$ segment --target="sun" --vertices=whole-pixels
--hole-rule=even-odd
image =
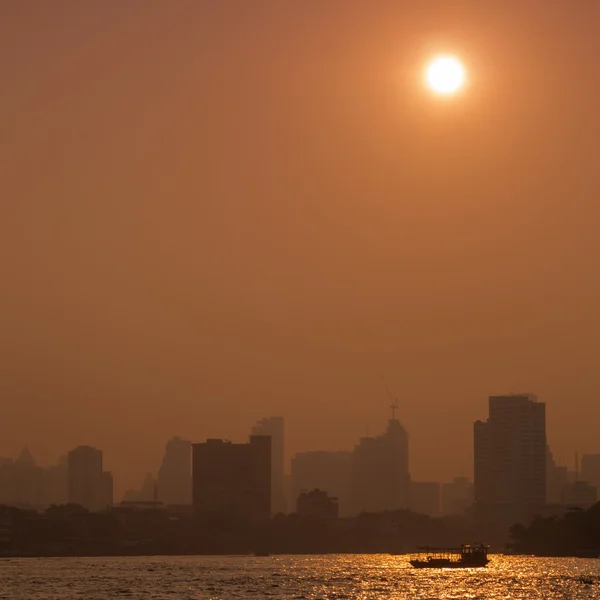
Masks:
[[[443,55],[434,59],[427,65],[425,76],[427,84],[432,91],[441,95],[453,95],[462,89],[465,85],[466,75],[465,69],[461,61],[456,57],[449,55]]]

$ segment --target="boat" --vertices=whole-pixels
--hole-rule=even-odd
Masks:
[[[485,567],[490,561],[488,557],[488,551],[489,547],[483,544],[464,544],[459,547],[453,548],[419,547],[419,557],[410,560],[410,564],[416,568],[474,568]]]

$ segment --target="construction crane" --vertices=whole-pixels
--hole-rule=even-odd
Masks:
[[[385,379],[381,373],[380,378],[383,384],[387,394],[391,402],[390,407],[392,411],[392,420],[395,420],[395,411],[399,408],[398,399],[393,396]]]

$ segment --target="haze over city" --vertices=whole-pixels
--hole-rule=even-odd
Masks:
[[[572,464],[574,452],[596,452],[600,386],[598,316],[600,259],[597,148],[600,137],[599,3],[520,0],[397,2],[160,1],[87,3],[5,0],[0,7],[0,165],[0,267],[3,279],[0,300],[0,456],[16,456],[26,444],[40,463],[51,463],[77,444],[101,447],[119,493],[159,465],[166,440],[174,434],[195,441],[217,436],[243,442],[256,419],[272,413],[285,416],[287,454],[314,449],[350,449],[361,435],[383,431],[391,410],[381,373],[400,404],[396,414],[410,435],[410,472],[416,479],[441,481],[473,472],[473,421],[485,418],[488,395],[534,391],[546,405],[548,441],[560,462]],[[424,86],[422,72],[429,58],[443,51],[459,55],[468,73],[468,85],[458,97],[440,98]]]

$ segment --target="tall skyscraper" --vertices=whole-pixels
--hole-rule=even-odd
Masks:
[[[191,441],[182,439],[176,436],[167,442],[163,461],[159,469],[157,484],[159,501],[167,505],[192,505],[192,448]]]
[[[193,459],[192,463],[193,483],[193,506],[196,513],[218,513],[258,520],[267,520],[271,514],[271,436],[251,436],[249,444],[236,444],[218,439],[210,439],[203,443],[193,444]]]
[[[107,481],[103,473],[103,460],[102,451],[88,446],[80,446],[69,452],[68,457],[68,499],[70,503],[78,504],[91,511],[98,511],[106,508],[107,490],[106,491]]]
[[[351,467],[351,483],[350,490],[353,515],[362,512],[378,512],[388,510],[406,509],[409,505],[410,489],[410,478],[408,460],[408,434],[401,424],[394,416],[389,420],[386,432],[374,438],[368,437],[362,438],[353,451]]]
[[[274,514],[287,512],[285,499],[284,478],[284,421],[283,417],[274,417],[264,418],[255,424],[251,431],[251,435],[264,436],[271,436],[271,499],[272,513]]]
[[[496,396],[489,397],[489,417],[485,422],[477,421],[474,425],[474,470],[475,500],[478,507],[491,507],[502,508],[524,515],[532,515],[544,505],[546,500],[546,455],[547,451],[545,417],[545,404],[537,401],[535,396],[527,394]]]

